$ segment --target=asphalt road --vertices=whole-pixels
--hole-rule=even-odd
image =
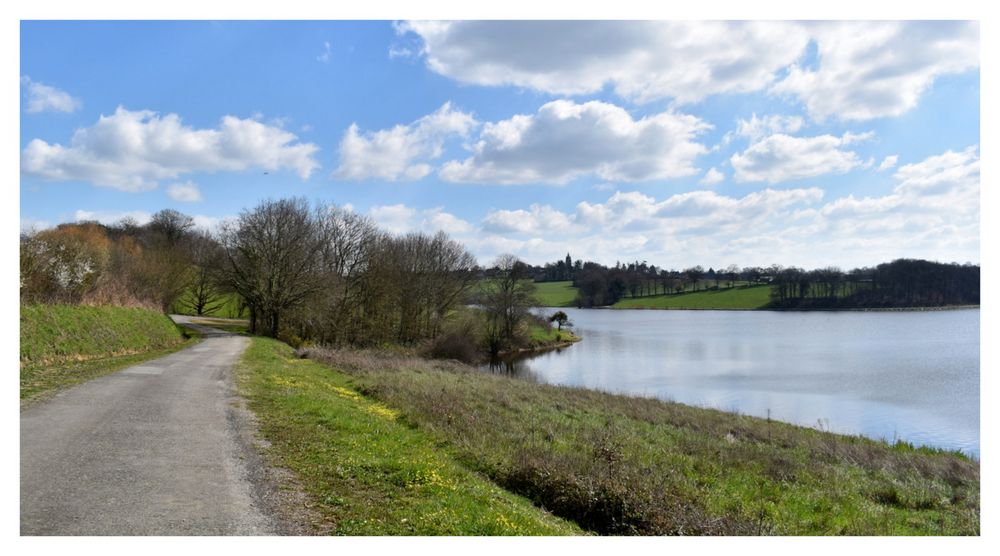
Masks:
[[[248,343],[248,339],[205,328],[206,338],[195,346],[74,387],[23,411],[20,420],[20,498],[22,535],[261,535],[281,533],[276,519],[267,515],[269,493],[259,480],[260,466],[252,438],[252,425],[232,389],[232,367]]]

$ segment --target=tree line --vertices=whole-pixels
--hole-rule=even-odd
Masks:
[[[528,268],[527,272],[537,281],[570,280],[578,290],[575,302],[578,308],[611,305],[622,299],[708,290],[765,285],[773,286],[769,308],[880,308],[979,304],[979,265],[946,263],[909,259],[901,259],[871,267],[859,267],[846,272],[836,267],[826,267],[812,270],[778,265],[740,267],[734,264],[718,269],[693,266],[681,270],[667,269],[639,261],[608,266],[590,261],[573,260],[568,253],[565,259]]]
[[[334,205],[311,205],[303,199],[267,200],[224,224],[214,233],[196,229],[192,218],[170,209],[158,212],[143,226],[128,218],[112,225],[89,222],[63,224],[49,230],[21,233],[20,294],[23,303],[65,303],[145,306],[167,311],[179,309],[198,315],[208,314],[228,300],[237,299],[248,319],[251,332],[284,338],[295,345],[307,341],[329,345],[380,345],[386,343],[411,344],[444,336],[494,354],[515,345],[523,334],[523,324],[534,301],[528,267],[513,255],[500,256],[490,271],[492,279],[485,280],[474,256],[461,244],[442,233],[393,235],[379,229],[370,218]],[[455,318],[469,302],[479,304],[472,316]]]

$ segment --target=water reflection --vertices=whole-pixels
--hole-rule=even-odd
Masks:
[[[570,347],[536,355],[502,359],[483,366],[484,370],[538,381],[640,395],[761,416],[766,416],[811,427],[822,421],[833,431],[961,450],[975,455],[979,453],[979,310],[915,312],[824,312],[624,311],[566,309],[583,341]]]

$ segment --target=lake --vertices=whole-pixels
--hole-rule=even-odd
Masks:
[[[584,339],[571,347],[506,362],[491,370],[545,382],[643,396],[765,417],[837,432],[958,450],[979,457],[979,389],[979,309],[896,312],[803,312],[563,309],[570,317],[574,331]]]

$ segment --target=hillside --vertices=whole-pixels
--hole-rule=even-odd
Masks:
[[[184,332],[165,315],[159,312],[140,308],[28,304],[20,307],[20,363],[21,397],[26,398],[51,389],[81,382],[151,357],[155,357],[177,349],[185,344],[187,338]]]

